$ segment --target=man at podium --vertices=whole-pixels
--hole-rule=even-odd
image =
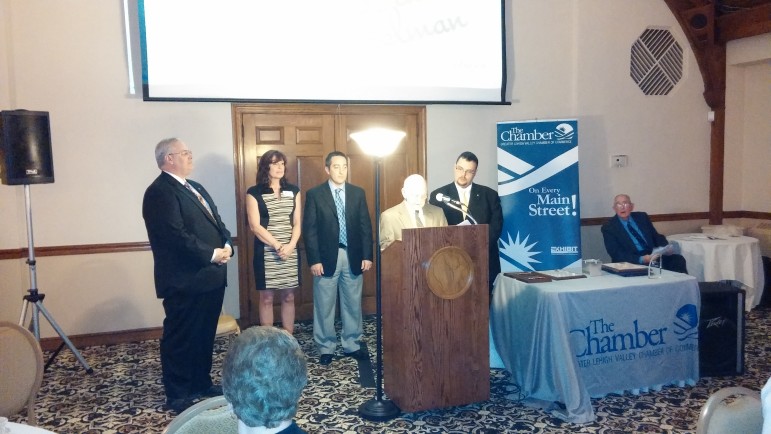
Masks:
[[[380,224],[380,247],[382,251],[396,240],[402,240],[402,229],[413,228],[447,226],[447,221],[442,209],[433,205],[426,203],[427,195],[427,185],[425,180],[420,174],[413,174],[405,178],[401,192],[404,199],[401,203],[384,211],[381,215]]]

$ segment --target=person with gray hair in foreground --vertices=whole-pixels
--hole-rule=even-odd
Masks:
[[[297,404],[307,381],[306,357],[295,338],[284,330],[268,326],[256,326],[243,331],[234,341],[224,359],[222,371],[223,394],[232,407],[238,419],[238,434],[260,433],[260,434],[294,434],[307,432],[298,427],[293,420],[297,410]]]

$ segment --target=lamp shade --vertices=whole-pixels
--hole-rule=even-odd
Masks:
[[[397,148],[401,141],[406,136],[406,132],[379,127],[377,128],[372,128],[350,134],[350,137],[357,142],[364,152],[368,155],[376,157],[384,157],[391,154]]]

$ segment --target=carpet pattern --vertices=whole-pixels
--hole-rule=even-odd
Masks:
[[[404,414],[390,421],[381,423],[364,420],[358,414],[358,406],[375,396],[375,388],[362,388],[359,383],[357,361],[338,355],[330,366],[319,366],[312,338],[312,324],[298,324],[295,335],[309,358],[309,383],[302,396],[296,420],[298,425],[310,433],[592,433],[694,433],[700,409],[711,393],[723,387],[740,385],[759,391],[771,374],[771,308],[755,308],[747,317],[745,374],[741,376],[702,378],[695,386],[671,387],[638,395],[612,394],[592,401],[597,418],[593,423],[581,425],[567,424],[544,411],[522,406],[518,387],[510,383],[507,371],[491,369],[491,397],[487,402],[445,409]],[[58,433],[161,433],[175,415],[164,408],[165,399],[160,378],[159,341],[153,341],[85,348],[80,352],[95,371],[89,376],[67,348],[58,355],[47,371],[37,401],[39,426]],[[227,338],[218,338],[215,349],[214,378],[219,383],[221,363],[228,344]],[[374,356],[375,326],[374,317],[365,319],[365,333],[370,353]],[[11,417],[11,421],[23,422],[26,417],[22,414]]]

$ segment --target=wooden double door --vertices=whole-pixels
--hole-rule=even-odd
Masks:
[[[412,173],[426,174],[425,106],[294,105],[290,104],[233,104],[232,109],[236,170],[240,315],[243,327],[259,323],[259,298],[255,285],[252,262],[254,237],[250,230],[245,209],[246,190],[255,184],[259,158],[270,149],[280,150],[287,158],[286,176],[289,182],[299,186],[303,203],[307,190],[328,180],[324,167],[325,156],[336,149],[350,156],[348,181],[365,189],[373,228],[373,247],[377,248],[375,237],[375,163],[371,157],[363,153],[357,144],[350,139],[351,133],[374,127],[392,128],[406,132],[406,136],[395,152],[383,160],[380,181],[380,206],[382,211],[402,201],[401,189],[404,178]],[[295,293],[296,321],[309,320],[313,317],[313,283],[306,257],[302,236],[298,245],[300,256],[300,289]],[[375,268],[364,274],[363,307],[365,314],[375,313]],[[276,321],[280,320],[279,301],[277,296],[273,314]]]

